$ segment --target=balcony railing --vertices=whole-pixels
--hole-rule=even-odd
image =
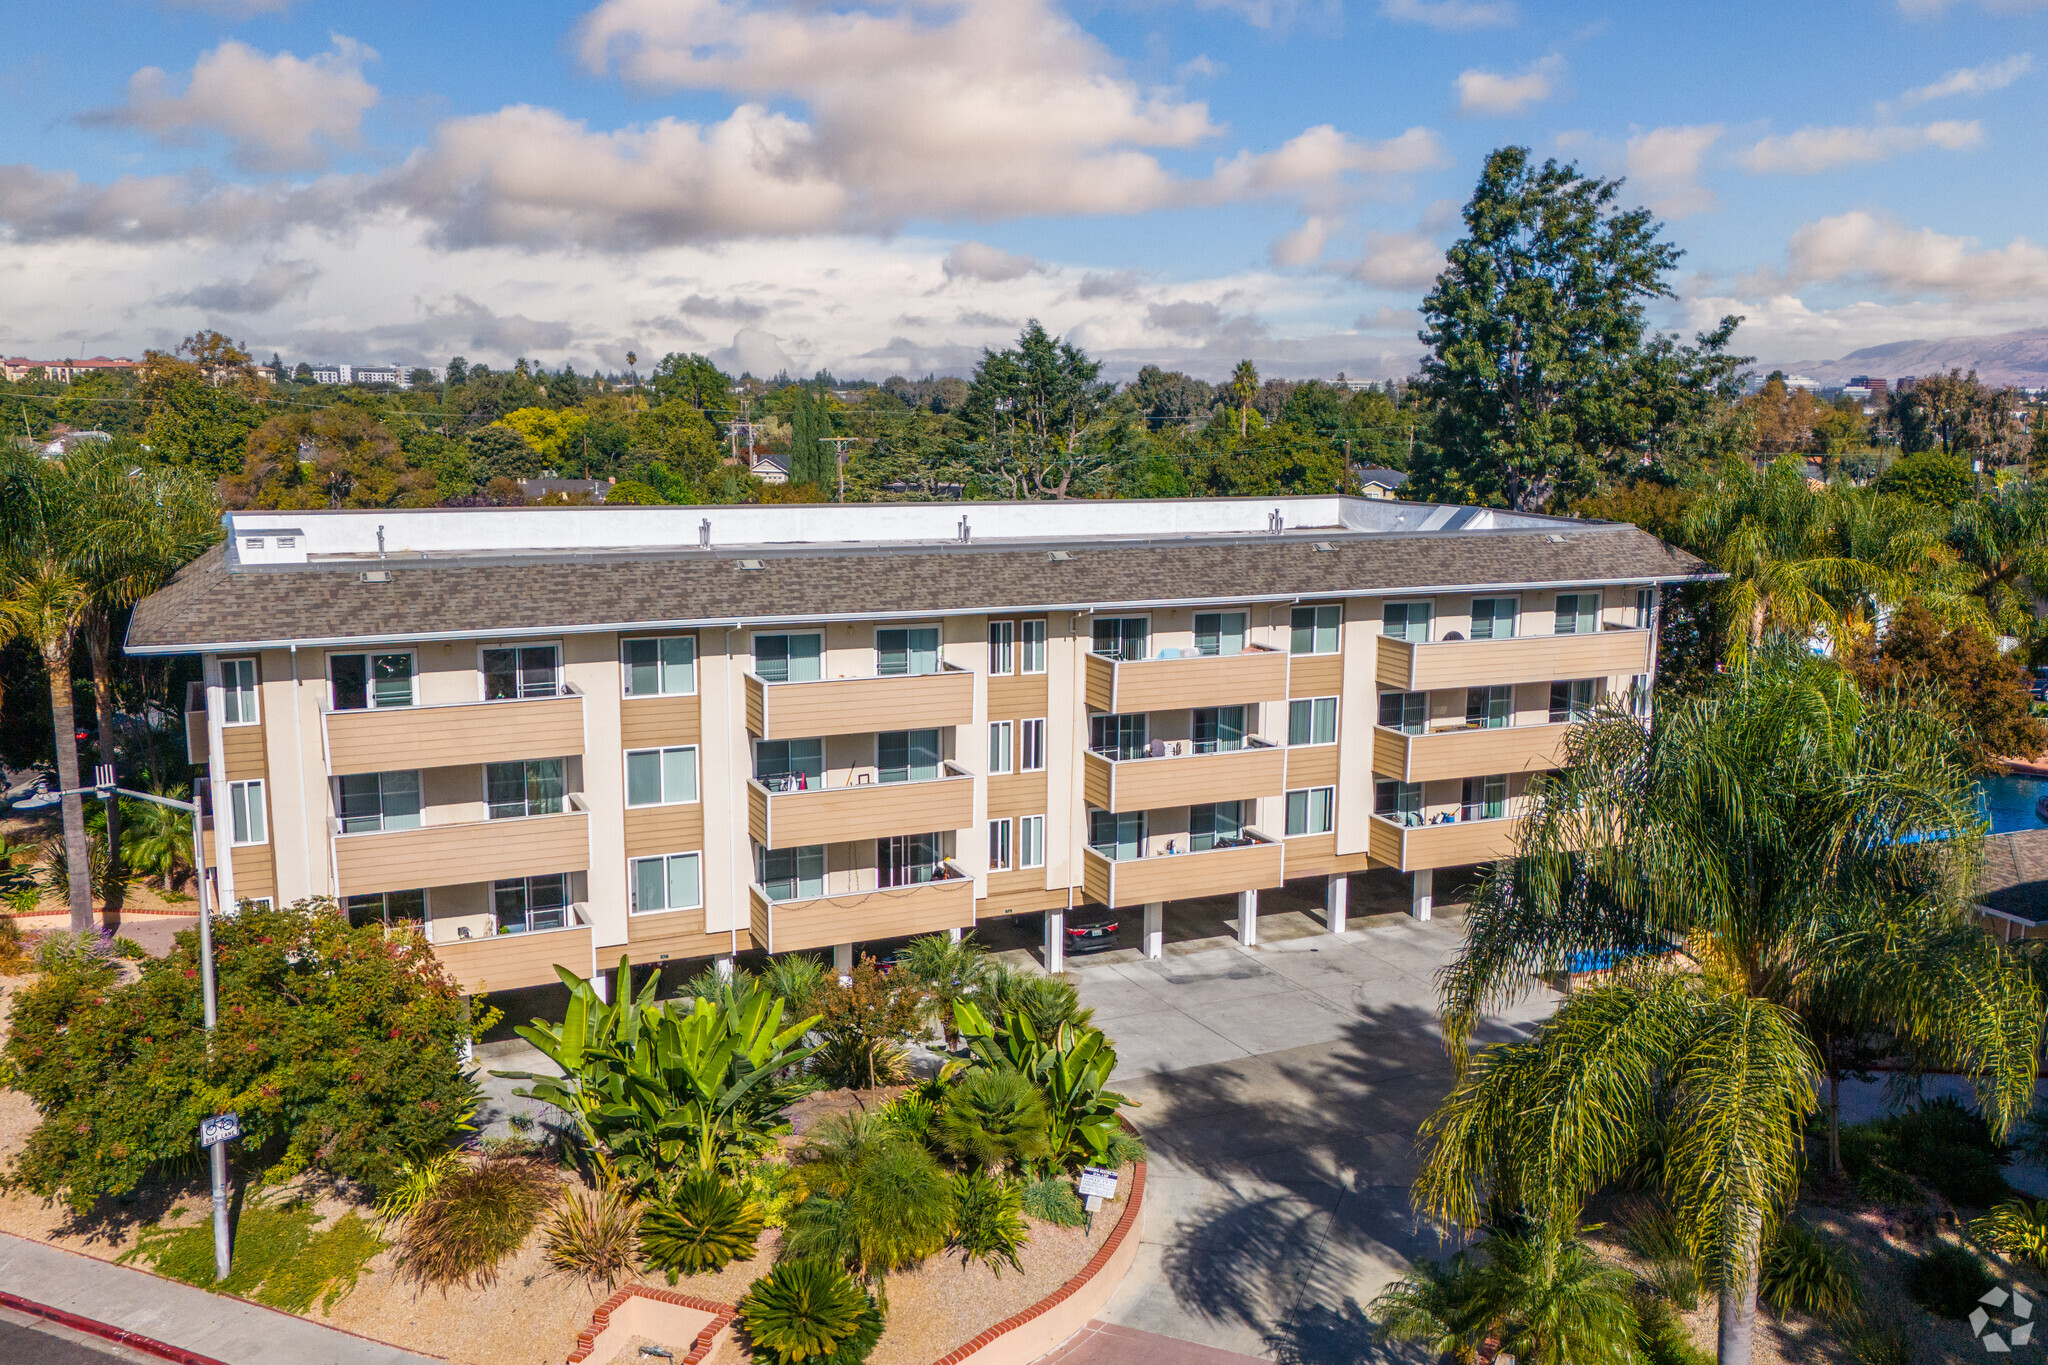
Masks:
[[[857,781],[773,791],[761,780],[750,780],[747,785],[749,826],[753,839],[765,848],[774,849],[967,828],[973,825],[974,776],[951,761],[940,763],[940,777],[904,782]]]
[[[1405,871],[1452,867],[1492,861],[1513,854],[1521,823],[1519,814],[1500,817],[1458,820],[1454,822],[1407,825],[1377,814],[1370,819],[1368,848],[1374,863]]]
[[[485,931],[464,939],[456,930],[428,923],[428,936],[435,953],[454,976],[465,994],[557,983],[556,963],[585,976],[593,971],[590,918],[585,903],[575,903],[566,907],[562,927],[507,933]]]
[[[580,794],[570,794],[562,813],[507,819],[457,822],[369,832],[343,833],[340,820],[329,820],[341,896],[461,884],[582,870],[589,868],[589,812]]]
[[[322,707],[330,772],[341,775],[563,756],[585,752],[583,698],[578,690],[564,684],[553,696],[367,709],[336,710]]]
[[[1413,643],[1382,636],[1378,641],[1376,675],[1382,688],[1405,691],[1500,685],[1560,679],[1643,674],[1649,671],[1651,634],[1648,629],[1614,627],[1586,634],[1518,636],[1495,639],[1448,640]]]
[[[1129,713],[1251,703],[1284,698],[1287,694],[1288,654],[1261,646],[1248,646],[1238,654],[1163,656],[1140,660],[1119,660],[1091,653],[1085,660],[1085,702],[1091,711]]]
[[[1560,766],[1565,738],[1571,728],[1570,723],[1485,727],[1454,723],[1416,735],[1380,725],[1373,731],[1373,770],[1378,776],[1413,782],[1551,769]]]
[[[1285,789],[1285,751],[1263,739],[1247,738],[1240,749],[1204,751],[1192,741],[1170,742],[1166,754],[1123,757],[1114,752],[1088,751],[1084,756],[1083,791],[1088,804],[1115,813],[1277,795]]]
[[[1226,894],[1281,885],[1283,878],[1283,846],[1255,829],[1246,828],[1234,846],[1177,854],[1162,854],[1118,859],[1092,847],[1084,849],[1083,888],[1088,900],[1114,908],[1124,908],[1153,902]]]
[[[749,672],[744,678],[747,727],[758,738],[774,740],[921,728],[965,726],[973,722],[974,673],[943,663],[935,673],[828,679],[796,682],[768,682]]]
[[[882,887],[773,901],[759,884],[749,886],[751,934],[757,946],[771,953],[924,934],[970,926],[974,921],[974,882],[951,860],[939,864],[934,880],[904,886]]]

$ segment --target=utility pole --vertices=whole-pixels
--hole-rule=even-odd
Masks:
[[[846,447],[859,438],[849,436],[818,437],[819,443],[832,443],[835,447],[835,462],[837,473],[837,502],[844,503],[844,471],[846,459]]]

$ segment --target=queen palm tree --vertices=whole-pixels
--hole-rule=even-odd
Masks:
[[[66,857],[70,928],[80,934],[93,929],[93,904],[88,845],[82,799],[77,793],[80,781],[71,659],[78,628],[91,600],[89,590],[59,557],[35,553],[33,546],[28,553],[16,555],[0,577],[0,641],[24,637],[42,657],[48,677],[59,782],[65,794],[61,799],[62,839]],[[5,502],[12,490],[0,485],[0,502]]]
[[[1469,1365],[1489,1337],[1499,1341],[1502,1351],[1533,1365],[1635,1365],[1638,1324],[1633,1274],[1605,1262],[1580,1238],[1540,1223],[1523,1230],[1498,1232],[1478,1244],[1482,1260],[1460,1251],[1446,1265],[1422,1262],[1376,1297],[1368,1312],[1390,1340],[1418,1342],[1439,1355]]]
[[[2041,1001],[2027,970],[1970,923],[1966,908],[1982,839],[1968,766],[1957,738],[1908,698],[1864,695],[1833,665],[1778,649],[1698,698],[1663,701],[1649,726],[1616,711],[1593,718],[1570,739],[1564,769],[1539,786],[1515,856],[1496,865],[1474,897],[1461,956],[1443,973],[1445,1027],[1462,1075],[1422,1133],[1426,1161],[1416,1187],[1417,1206],[1440,1222],[1473,1227],[1489,1200],[1503,1198],[1567,1226],[1585,1197],[1651,1152],[1658,1155],[1665,1195],[1719,1304],[1721,1365],[1750,1360],[1760,1245],[1797,1191],[1803,1119],[1814,1110],[1819,1061],[1803,1012],[1814,1006],[1880,1035],[1920,1064],[1947,1066],[1973,1079],[1992,1130],[2003,1135],[2031,1106]],[[1465,1046],[1482,1013],[1524,992],[1532,975],[1587,962],[1621,960],[1611,984],[1575,992],[1529,1040],[1491,1047],[1468,1061]]]

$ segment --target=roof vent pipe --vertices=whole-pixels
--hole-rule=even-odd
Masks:
[[[1269,516],[1268,525],[1269,534],[1280,534],[1283,529],[1283,515],[1281,509],[1275,508]]]
[[[964,515],[960,520],[958,528],[958,538],[961,543],[967,543],[970,539],[970,531],[968,518]]]
[[[699,533],[699,543],[700,547],[708,548],[711,543],[711,522],[707,517],[700,522]]]
[[[379,559],[386,558],[385,547],[385,526],[379,523],[376,534]]]

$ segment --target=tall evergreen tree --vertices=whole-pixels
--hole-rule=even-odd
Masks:
[[[790,415],[793,432],[790,477],[792,483],[813,485],[829,491],[834,487],[836,476],[836,452],[821,439],[832,435],[831,418],[823,402],[810,385],[803,385]]]

